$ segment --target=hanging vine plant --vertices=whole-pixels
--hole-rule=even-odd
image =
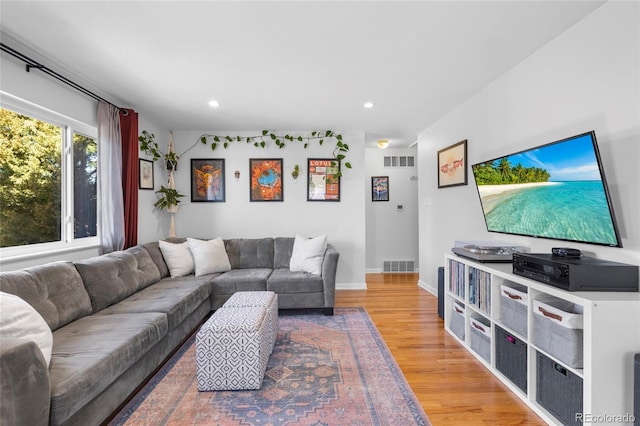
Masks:
[[[326,139],[331,139],[335,140],[335,147],[333,151],[333,156],[336,161],[343,161],[349,151],[349,146],[343,142],[343,136],[330,130],[324,131],[315,131],[311,132],[311,136],[293,136],[288,134],[280,135],[268,130],[263,130],[261,135],[253,136],[223,136],[212,134],[204,134],[199,138],[199,142],[203,144],[209,144],[213,151],[220,145],[226,150],[232,142],[243,142],[251,144],[257,148],[266,148],[271,141],[282,150],[288,143],[298,142],[304,144],[305,150],[311,142],[317,141],[319,145],[323,145]],[[344,162],[345,167],[350,169],[353,166],[348,162]]]
[[[335,146],[332,155],[336,161],[344,161],[348,152],[349,148],[348,144],[344,143],[342,135],[330,130],[322,131],[312,131],[309,136],[295,136],[288,134],[283,135],[267,130],[262,130],[261,135],[249,136],[236,136],[209,134],[204,134],[200,136],[196,142],[181,155],[182,155],[194,147],[199,143],[209,145],[211,150],[215,150],[219,147],[226,149],[233,143],[243,143],[251,144],[257,148],[266,148],[271,142],[282,149],[289,143],[303,143],[305,150],[311,142],[316,142],[321,146],[328,140],[335,140]],[[177,165],[178,156],[174,153],[172,158],[167,158],[168,154],[163,154],[154,139],[154,135],[144,130],[139,138],[141,151],[153,157],[154,162],[162,157],[167,162],[171,161],[174,166]],[[349,161],[342,164],[348,169],[353,168]]]
[[[303,143],[305,149],[313,142],[317,141],[322,146],[326,140],[335,140],[335,145],[332,155],[336,161],[343,161],[349,151],[349,146],[343,142],[343,136],[330,130],[324,131],[314,131],[309,134],[312,136],[293,136],[288,134],[282,135],[264,129],[259,136],[236,136],[209,134],[202,134],[193,145],[179,155],[174,152],[163,153],[160,149],[154,134],[143,130],[138,139],[140,144],[140,151],[152,157],[153,162],[163,158],[169,170],[176,170],[179,158],[198,144],[210,145],[211,151],[221,146],[226,149],[234,142],[242,142],[250,144],[257,148],[265,148],[272,142],[281,149],[289,143]],[[161,195],[154,205],[159,208],[173,205],[177,206],[184,195],[173,189],[171,190],[163,186],[157,193]],[[344,166],[349,169],[353,168],[349,162],[343,162]],[[343,172],[339,171],[337,177],[341,176]]]

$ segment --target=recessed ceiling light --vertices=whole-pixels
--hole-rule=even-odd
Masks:
[[[374,104],[371,102],[366,102],[365,104],[364,102],[364,107],[369,109],[374,107]]]
[[[209,101],[209,106],[213,108],[216,108],[220,106],[220,103],[216,100],[213,100]]]

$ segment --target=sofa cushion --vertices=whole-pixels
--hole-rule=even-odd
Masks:
[[[83,279],[85,288],[89,294],[93,311],[97,312],[160,280],[160,272],[147,251],[141,246],[136,246],[124,251],[113,252],[105,255],[74,262],[76,267]]]
[[[265,291],[267,280],[273,269],[265,268],[253,268],[249,269],[233,269],[213,279],[214,294],[231,294],[240,291]]]
[[[92,310],[90,297],[83,284],[81,276],[71,262],[56,262],[20,270],[0,273],[0,291],[16,295],[20,297],[36,309],[39,314],[43,317],[52,331],[74,320],[90,314]]]
[[[279,269],[284,268],[288,269],[290,265],[290,261],[293,249],[295,238],[289,237],[278,237],[274,239],[274,269]]]
[[[138,282],[138,291],[148,286],[157,282],[161,279],[159,270],[149,253],[142,245],[137,245],[126,250],[125,252],[133,254],[137,263],[135,272]],[[116,255],[113,252],[112,255]]]
[[[322,269],[322,264],[327,245],[327,239],[326,235],[313,238],[308,238],[296,235],[291,256],[289,269],[292,271],[298,271],[305,272],[317,275],[321,275]]]
[[[54,332],[53,354],[50,367],[51,389],[51,414],[50,423],[55,424],[62,424],[77,411],[96,397],[118,377],[130,367],[165,336],[168,331],[167,316],[161,313],[138,313],[134,314],[92,315],[82,318]]]
[[[0,291],[0,341],[10,338],[23,339],[34,341],[38,346],[48,366],[50,362],[53,339],[51,330],[46,322],[34,308],[18,296]]]
[[[180,243],[173,243],[165,241],[160,241],[159,243],[162,254],[169,269],[170,277],[181,277],[194,273],[194,260],[187,241]]]
[[[211,293],[211,279],[216,275],[210,275],[206,277],[197,277],[193,276],[174,278],[166,278],[157,283],[134,294],[122,301],[103,310],[100,314],[138,313],[151,312],[161,312],[167,315],[169,330],[175,329],[178,325],[198,308],[204,301],[208,300]]]
[[[159,241],[153,241],[155,242],[146,243],[142,245],[148,252],[159,270],[161,278],[169,277],[169,270],[163,256],[159,245]]]
[[[299,271],[293,272],[287,269],[277,269],[272,272],[267,281],[267,290],[280,294],[289,293],[303,293],[324,292],[322,276]]]
[[[193,257],[195,266],[195,276],[200,276],[214,273],[230,271],[231,267],[224,243],[221,237],[211,240],[204,240],[189,238],[187,239],[191,253]]]
[[[235,239],[225,240],[225,245],[226,249],[232,269],[263,268],[267,268],[272,269],[274,259],[273,238],[264,238],[262,239]]]

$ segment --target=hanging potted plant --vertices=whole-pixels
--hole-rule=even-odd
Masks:
[[[179,157],[178,156],[175,152],[171,151],[164,155],[164,159],[166,163],[166,167],[168,171],[176,171]]]
[[[300,171],[299,166],[300,165],[296,164],[291,174],[295,182],[295,180],[297,180]]]
[[[166,209],[169,213],[173,213],[177,212],[178,206],[180,202],[180,198],[184,197],[184,195],[179,193],[176,189],[168,188],[164,186],[161,186],[160,190],[155,192],[161,194],[160,198],[154,203],[154,206],[159,209]]]

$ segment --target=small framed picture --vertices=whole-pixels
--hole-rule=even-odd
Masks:
[[[467,139],[452,145],[438,151],[438,188],[452,187],[454,186],[467,185]]]
[[[191,202],[225,202],[225,159],[191,159]]]
[[[250,159],[250,202],[259,201],[283,201],[283,181],[282,177],[283,163],[283,159]]]
[[[154,164],[152,160],[139,159],[139,189],[148,190],[154,190]]]
[[[314,159],[308,158],[307,163],[308,178],[307,181],[307,201],[340,201],[340,161],[333,159]]]
[[[372,201],[389,201],[389,176],[375,176],[371,178],[372,192]]]

